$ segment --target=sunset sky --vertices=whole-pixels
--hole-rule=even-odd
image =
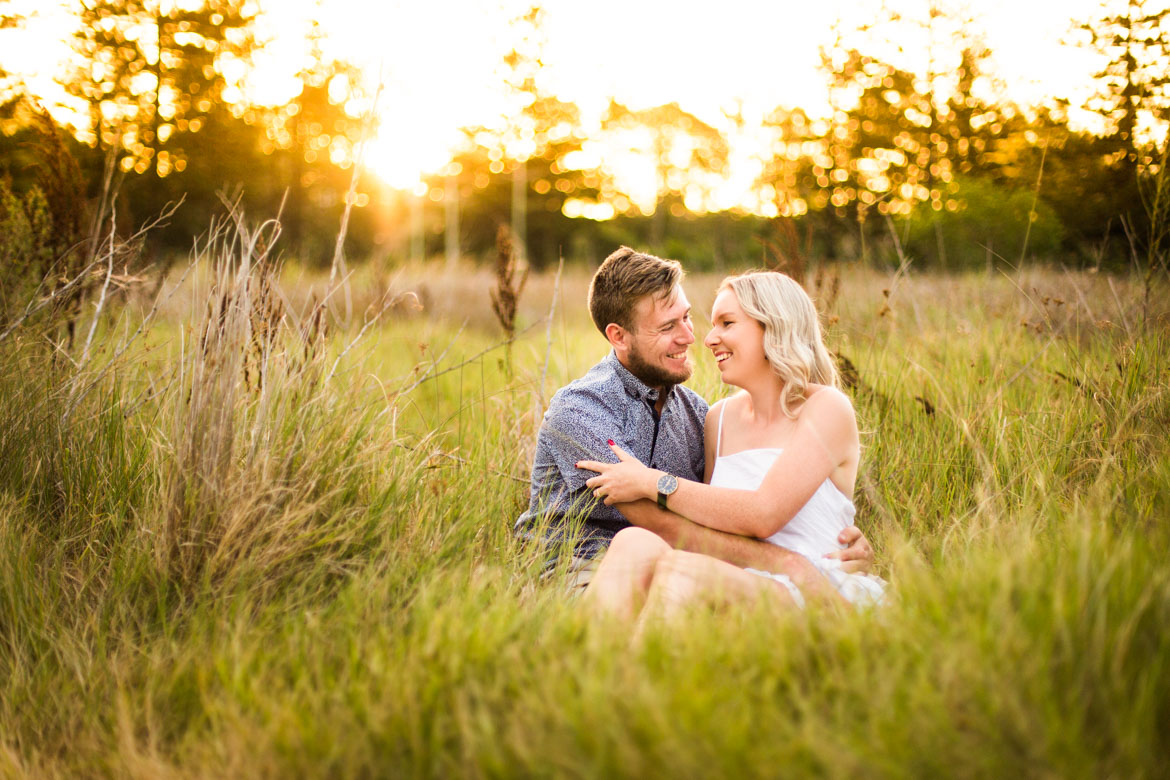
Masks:
[[[635,109],[673,102],[729,133],[733,151],[731,178],[718,196],[730,206],[743,201],[762,142],[751,126],[776,105],[801,106],[816,116],[826,111],[824,76],[817,71],[819,47],[830,38],[834,19],[854,27],[874,20],[876,1],[848,0],[751,2],[747,0],[659,3],[634,0],[551,1],[545,4],[545,87],[580,106],[587,120],[596,118],[611,96]],[[383,128],[368,153],[368,164],[393,186],[410,189],[423,173],[442,168],[462,126],[498,122],[503,106],[499,59],[514,43],[509,21],[527,11],[529,0],[488,3],[471,0],[370,3],[365,0],[263,0],[263,32],[273,37],[266,50],[255,55],[257,68],[245,86],[252,100],[277,103],[290,98],[305,21],[317,14],[333,51],[359,63],[374,83],[381,71],[384,88],[379,107]],[[983,0],[978,4],[977,23],[993,53],[993,64],[1009,98],[1027,104],[1068,96],[1075,106],[1087,97],[1097,58],[1060,42],[1071,37],[1072,20],[1093,15],[1098,0]],[[51,0],[14,0],[9,7],[18,12],[36,8],[40,14],[25,31],[4,31],[0,41],[0,65],[24,75],[32,91],[51,105],[65,100],[51,78],[68,56],[69,2],[56,7]],[[926,49],[909,29],[896,33],[905,53],[887,52],[898,65],[921,68]],[[925,18],[925,1],[893,0],[888,5],[909,17]],[[723,113],[739,104],[747,121],[743,132],[736,132]],[[630,190],[639,190],[637,165],[625,173]]]

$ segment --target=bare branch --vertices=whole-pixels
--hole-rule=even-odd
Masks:
[[[457,370],[473,362],[488,353],[506,346],[517,338],[527,333],[543,322],[543,317],[517,333],[513,339],[506,339],[486,348],[455,365],[434,373],[429,372],[408,386],[395,392],[396,396],[408,393],[427,381]],[[449,345],[443,356],[450,349]]]
[[[416,294],[408,291],[392,297],[387,296],[379,311],[365,323],[357,335],[338,356],[332,366],[325,380],[327,382],[333,377],[339,364],[345,356],[364,336],[369,329],[380,320],[383,314],[390,308],[407,299],[413,299],[417,305],[418,300]]]
[[[554,317],[559,295],[561,278],[564,265],[563,253],[559,258],[558,267],[554,282],[554,288],[549,311],[547,316],[548,322],[546,333],[546,348],[544,361],[538,393],[541,410],[543,410],[544,400],[544,391],[550,359],[552,344],[552,336]]]
[[[108,260],[106,278],[101,291],[79,363],[83,366],[88,360],[89,352],[107,296],[113,271],[116,236],[115,232],[116,220],[116,208],[111,207],[110,220],[109,246],[106,253]]]

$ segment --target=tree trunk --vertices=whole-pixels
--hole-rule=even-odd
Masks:
[[[457,178],[450,174],[446,179],[446,184],[444,188],[445,216],[445,234],[446,268],[449,274],[454,272],[460,254],[459,239],[459,196]]]
[[[519,162],[513,173],[511,211],[511,222],[512,244],[514,255],[518,261],[523,262],[528,259],[527,246],[527,161]]]

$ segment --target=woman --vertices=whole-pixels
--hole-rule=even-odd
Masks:
[[[788,574],[743,569],[708,556],[674,550],[649,530],[629,528],[617,534],[586,594],[600,610],[622,615],[669,613],[696,599],[765,599],[780,605],[803,607],[805,595],[860,604],[881,602],[885,582],[874,576],[843,573],[838,561],[823,557],[838,548],[838,533],[853,522],[852,498],[861,449],[855,415],[848,397],[838,390],[836,369],[822,339],[815,307],[803,289],[789,277],[769,271],[730,277],[721,284],[712,310],[712,329],[704,342],[714,355],[723,381],[742,390],[711,407],[705,423],[706,484],[681,479],[666,498],[669,509],[695,522],[722,531],[764,539],[803,555],[817,571],[796,581]],[[659,497],[661,472],[647,467],[615,447],[616,465],[584,460],[577,465],[599,473],[586,483],[606,505]]]

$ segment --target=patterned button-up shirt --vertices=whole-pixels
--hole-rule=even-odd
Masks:
[[[648,466],[688,479],[701,481],[704,473],[703,425],[709,405],[697,394],[684,386],[669,387],[661,413],[653,411],[661,390],[646,385],[626,369],[612,352],[581,378],[561,389],[552,399],[540,430],[533,465],[529,509],[516,521],[515,530],[524,536],[542,528],[546,539],[553,542],[578,529],[577,520],[583,521],[575,553],[590,557],[602,551],[617,532],[631,524],[616,510],[595,499],[584,483],[596,473],[574,467],[579,460],[618,461],[606,441],[612,438],[618,446]]]

